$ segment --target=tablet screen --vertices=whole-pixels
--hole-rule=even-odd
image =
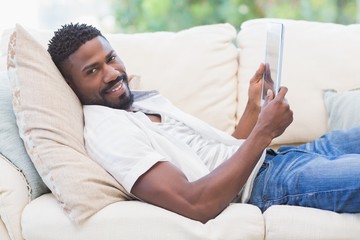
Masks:
[[[283,50],[283,36],[284,28],[283,24],[279,23],[268,23],[267,30],[266,38],[265,57],[265,71],[263,75],[262,85],[261,104],[266,97],[268,89],[272,89],[275,95],[278,93],[280,87],[281,81],[282,54]]]

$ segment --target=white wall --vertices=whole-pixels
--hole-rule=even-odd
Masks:
[[[114,21],[110,11],[109,0],[8,0],[0,2],[0,32],[5,29],[13,27],[17,23],[30,28],[37,28],[54,30],[58,28],[62,25],[71,22],[82,22],[94,25],[104,31],[112,31],[114,25]]]
[[[25,26],[32,27],[38,26],[38,7],[37,9],[38,4],[38,0],[12,0],[10,1],[2,1],[0,4],[0,31],[7,28],[13,27],[15,23],[20,22]]]

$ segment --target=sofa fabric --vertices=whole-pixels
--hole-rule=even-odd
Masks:
[[[283,239],[302,240],[306,239],[329,240],[352,239],[358,239],[360,235],[360,214],[340,214],[329,211],[326,211],[317,209],[291,206],[271,206],[264,214],[266,230],[265,231],[266,240],[276,240]]]
[[[3,240],[10,240],[10,238],[7,231],[6,227],[3,221],[0,218],[0,239]]]

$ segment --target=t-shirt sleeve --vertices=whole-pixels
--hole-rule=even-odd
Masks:
[[[147,135],[139,126],[135,124],[124,114],[111,114],[111,116],[103,117],[102,116],[101,121],[97,121],[95,125],[86,120],[85,129],[84,133],[86,149],[90,157],[99,164],[107,171],[129,192],[139,177],[147,171],[159,161],[165,161],[165,157],[157,152],[152,146],[150,138]]]

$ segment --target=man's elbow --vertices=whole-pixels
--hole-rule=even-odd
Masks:
[[[209,204],[192,204],[192,206],[188,209],[192,209],[188,212],[187,217],[200,222],[204,224],[208,222],[210,220],[215,218],[223,209],[218,209],[213,206],[209,206]]]

